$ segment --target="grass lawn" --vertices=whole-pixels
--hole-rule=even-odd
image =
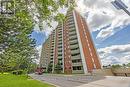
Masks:
[[[0,74],[0,87],[55,87],[45,83],[41,83],[41,82],[31,79],[27,79],[25,75],[18,76],[9,74],[8,75],[4,75]]]

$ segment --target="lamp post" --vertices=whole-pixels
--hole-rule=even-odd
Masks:
[[[120,0],[116,0],[111,2],[116,9],[119,10],[124,10],[130,17],[130,13],[127,9],[128,7]]]

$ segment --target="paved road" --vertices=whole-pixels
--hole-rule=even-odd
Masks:
[[[30,76],[35,79],[45,82],[52,83],[50,84],[55,84],[56,86],[63,87],[74,87],[79,86],[90,83],[91,82],[99,80],[104,79],[104,77],[98,76],[93,76],[79,75],[57,75],[49,74],[39,75],[31,74]]]
[[[78,86],[79,87],[130,87],[130,77],[117,77],[111,76],[107,76],[105,79],[92,82],[91,82],[88,84],[86,84]]]

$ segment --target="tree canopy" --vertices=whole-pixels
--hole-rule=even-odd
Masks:
[[[45,21],[48,25],[49,27],[50,22],[56,19],[57,20],[61,20],[63,16],[64,15],[59,12],[59,8],[63,8],[65,7],[67,8],[72,6],[73,5],[69,4],[69,0],[13,0],[14,2],[15,10],[15,14],[11,17],[7,17],[7,15],[4,15],[0,14],[0,70],[5,70],[5,68],[16,69],[26,69],[33,64],[34,60],[35,58],[36,60],[37,52],[35,48],[35,40],[31,38],[31,34],[33,31],[33,29],[36,24],[40,26],[38,27],[41,29],[45,29],[41,26],[43,25],[43,21]]]

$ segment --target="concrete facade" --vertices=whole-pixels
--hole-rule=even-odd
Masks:
[[[52,73],[56,70],[54,69],[57,64],[61,64],[59,65],[63,68],[60,70],[64,73],[68,74],[77,73],[83,73],[85,74],[92,71],[94,69],[101,69],[101,64],[99,59],[90,34],[87,24],[85,20],[80,14],[75,11],[68,11],[65,20],[62,24],[59,24],[55,30],[52,33],[49,37],[47,41],[43,44],[43,47],[41,55],[40,63],[41,67],[42,67],[47,70],[48,65],[51,64],[52,66]],[[46,60],[44,59],[48,59],[48,62],[45,63],[47,63],[46,66],[44,64]],[[49,57],[43,56],[46,55],[46,52],[50,52],[51,53],[47,53]],[[50,49],[50,51],[49,51],[44,48]],[[48,46],[45,45],[48,44]]]

